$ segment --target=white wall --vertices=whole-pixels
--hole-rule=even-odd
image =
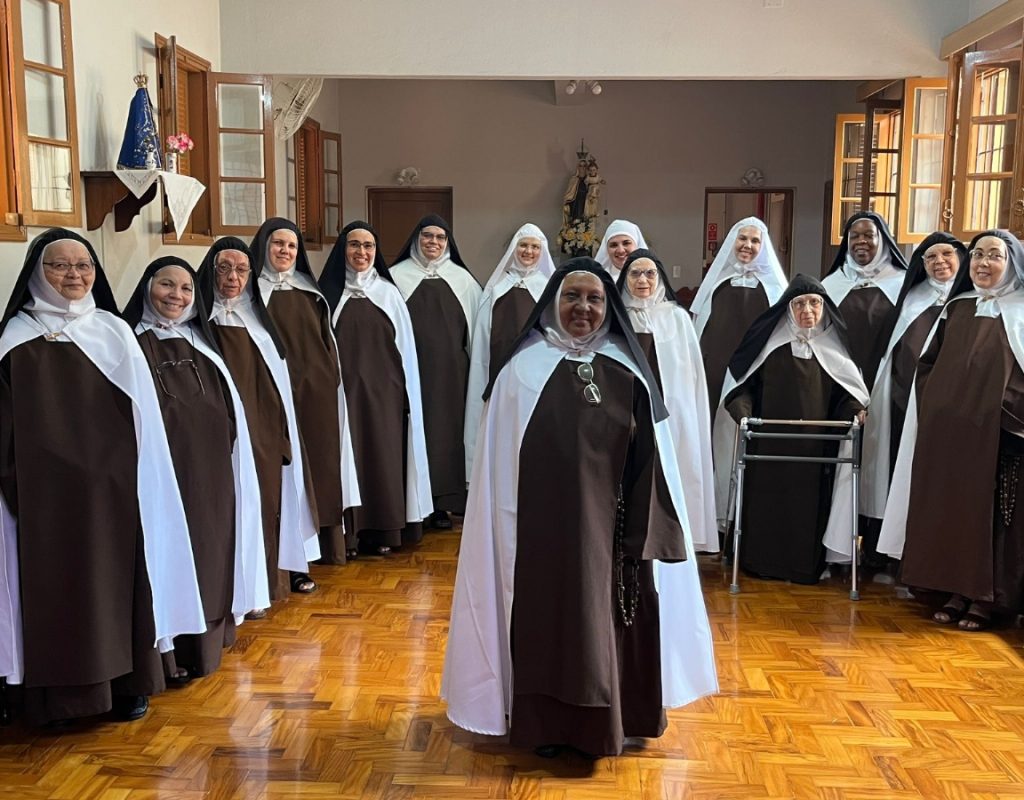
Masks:
[[[624,78],[681,79],[747,78],[856,79],[943,74],[937,55],[941,38],[967,22],[968,0],[806,0],[783,0],[783,8],[765,8],[763,0],[594,0],[582,4],[545,0],[437,0],[374,0],[370,2],[327,0],[220,0],[225,68],[231,71],[354,77]]]
[[[561,201],[581,137],[598,160],[607,185],[602,200],[609,213],[600,226],[619,216],[635,221],[667,265],[684,265],[679,283],[696,283],[701,263],[704,187],[738,186],[747,168],[761,168],[769,186],[795,188],[794,270],[818,274],[820,263],[824,183],[831,178],[835,113],[857,110],[853,84],[834,82],[613,82],[598,99],[576,106],[555,106],[551,81],[472,81],[344,80],[333,82],[340,102],[343,163],[343,221],[364,217],[366,186],[393,185],[398,168],[418,166],[422,185],[453,185],[453,221],[459,248],[478,277],[484,278],[494,267],[512,233],[525,221],[535,221],[554,243],[561,220]]]
[[[124,0],[73,0],[72,19],[80,163],[82,171],[113,169],[123,136],[129,103],[136,88],[132,77],[139,72],[148,73],[151,98],[157,101],[154,32],[177,35],[180,45],[205,58],[217,69],[220,63],[220,18],[218,5],[207,0],[178,0],[173,4]],[[80,230],[96,247],[120,302],[126,301],[146,264],[162,255],[176,254],[196,264],[206,251],[193,247],[163,247],[160,235],[160,196],[136,218],[126,232],[114,233],[112,213],[99,231]],[[0,259],[7,267],[0,272],[0,297],[6,302],[27,249],[27,243],[0,243]],[[29,240],[43,230],[30,228]]]

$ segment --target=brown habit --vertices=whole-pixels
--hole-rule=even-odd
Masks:
[[[350,297],[342,308],[335,329],[337,340],[344,344],[339,348],[349,420],[362,504],[347,511],[347,534],[353,547],[360,538],[373,545],[395,546],[403,544],[402,530],[406,525],[405,468],[404,463],[408,414],[408,405],[401,356],[395,342],[395,330],[387,314],[366,297]],[[417,540],[423,529],[419,524],[409,527],[407,542]]]
[[[494,381],[499,364],[505,363],[506,357],[534,308],[536,303],[528,289],[521,287],[513,287],[494,302],[491,313],[490,347],[489,360],[489,381]]]
[[[728,365],[743,337],[755,319],[769,307],[768,298],[761,283],[755,288],[733,286],[727,280],[715,290],[711,301],[712,309],[700,339],[700,344],[708,388],[712,422],[720,402]]]
[[[273,291],[267,303],[268,310],[286,351],[295,408],[306,466],[306,481],[314,498],[319,526],[326,528],[342,525],[342,503],[340,461],[340,436],[337,405],[340,380],[335,342],[330,330],[329,312],[324,301],[311,292],[293,289]],[[344,563],[344,544],[340,528],[331,532],[322,531],[320,535],[322,559],[328,563]]]
[[[466,349],[470,334],[465,314],[457,297],[447,282],[442,279],[423,279],[406,301],[417,347],[423,403],[424,430],[429,466],[430,481],[436,510],[461,514],[465,511],[466,491],[464,444],[465,400],[468,380],[469,358]]]
[[[747,467],[745,479],[740,563],[746,570],[762,576],[809,584],[818,582],[824,564],[823,537],[831,506],[834,465],[791,462],[753,462]],[[793,356],[789,344],[785,344],[771,352],[759,368],[726,397],[726,410],[737,421],[746,416],[780,419],[850,420],[863,407],[821,367],[816,358],[804,359]],[[837,451],[835,442],[754,440],[748,450],[753,454],[835,457]],[[787,427],[786,433],[821,433],[820,429]],[[772,426],[764,426],[763,432],[772,432]]]
[[[261,507],[270,594],[271,599],[280,599],[288,596],[290,590],[287,571],[278,569],[282,475],[282,468],[292,457],[285,414],[280,396],[259,350],[245,327],[221,326],[211,323],[223,356],[245,409],[247,425],[252,444],[261,498]]]
[[[0,364],[0,487],[17,522],[24,649],[25,718],[31,724],[103,713],[111,708],[111,694],[155,694],[164,688],[161,660],[156,648],[152,598],[146,570],[137,498],[137,447],[131,399],[113,385],[75,344],[36,338],[13,349]]]
[[[891,407],[890,455],[890,474],[894,468],[918,361],[928,335],[943,307],[936,304],[924,310],[910,325],[893,348],[891,354],[891,385],[890,389]]]
[[[1016,611],[1024,609],[1024,480],[1017,485],[1017,503],[1009,529],[1004,526],[998,503],[1000,457],[1024,452],[1019,436],[1024,430],[1024,376],[1012,353],[1001,318],[974,317],[975,303],[967,300],[953,303],[918,366],[917,389],[919,420],[913,464],[901,578],[909,585],[958,594]]]
[[[851,289],[838,307],[846,323],[850,355],[854,362],[861,370],[867,389],[871,390],[880,360],[892,329],[894,306],[882,290],[873,286],[860,289]]]
[[[232,610],[234,579],[235,532],[234,528],[235,492],[232,461],[234,422],[230,396],[215,365],[183,337],[160,339],[149,330],[138,336],[142,351],[154,372],[157,393],[185,512],[207,629],[206,633],[177,636],[174,641],[173,663],[176,668],[187,668],[192,675],[208,675],[220,666],[222,650],[235,642],[235,628]]]
[[[653,584],[652,559],[680,561],[686,558],[684,537],[660,469],[646,391],[627,368],[599,354],[593,361],[594,381],[603,396],[600,406],[586,402],[574,362],[562,361],[543,389],[520,447],[517,536],[512,621],[513,694],[510,738],[515,746],[566,744],[595,755],[620,753],[625,736],[659,737],[666,726],[662,703],[658,596]],[[624,628],[618,617],[614,548],[617,498],[620,488],[625,502],[623,553],[639,561],[639,607],[632,626]]]

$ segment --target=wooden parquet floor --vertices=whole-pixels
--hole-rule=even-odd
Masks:
[[[155,698],[150,713],[138,723],[95,722],[56,732],[29,730],[17,723],[0,731],[0,797],[75,800],[276,800],[280,798],[514,798],[520,800],[699,798],[747,799],[900,800],[919,798],[1005,800],[1024,797],[1024,640],[1019,629],[971,634],[933,625],[921,603],[895,599],[891,587],[868,584],[861,602],[851,604],[839,579],[809,588],[747,579],[742,595],[730,597],[720,563],[701,561],[716,644],[722,693],[671,713],[669,731],[644,749],[590,764],[570,755],[550,761],[456,729],[446,720],[438,692],[459,536],[433,533],[418,547],[385,559],[365,558],[345,567],[313,568],[321,590],[309,597],[294,596],[263,621],[246,623],[219,673]]]

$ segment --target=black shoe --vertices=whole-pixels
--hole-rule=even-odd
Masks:
[[[551,744],[536,747],[534,751],[536,755],[547,759],[555,758],[563,752],[563,745],[557,745]]]
[[[113,697],[113,709],[116,715],[123,720],[128,721],[134,721],[140,719],[147,713],[149,706],[149,701],[148,697],[144,695],[132,696],[126,696],[121,695]]]
[[[436,511],[431,515],[430,522],[430,526],[439,530],[448,530],[452,529],[452,522],[447,512],[443,511]]]

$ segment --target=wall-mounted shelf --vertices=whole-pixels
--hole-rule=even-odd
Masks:
[[[87,230],[95,230],[101,227],[107,215],[113,210],[115,219],[115,231],[120,232],[127,230],[142,208],[156,198],[157,182],[153,183],[140,198],[137,198],[113,171],[83,171],[81,175],[83,180],[85,199]]]

